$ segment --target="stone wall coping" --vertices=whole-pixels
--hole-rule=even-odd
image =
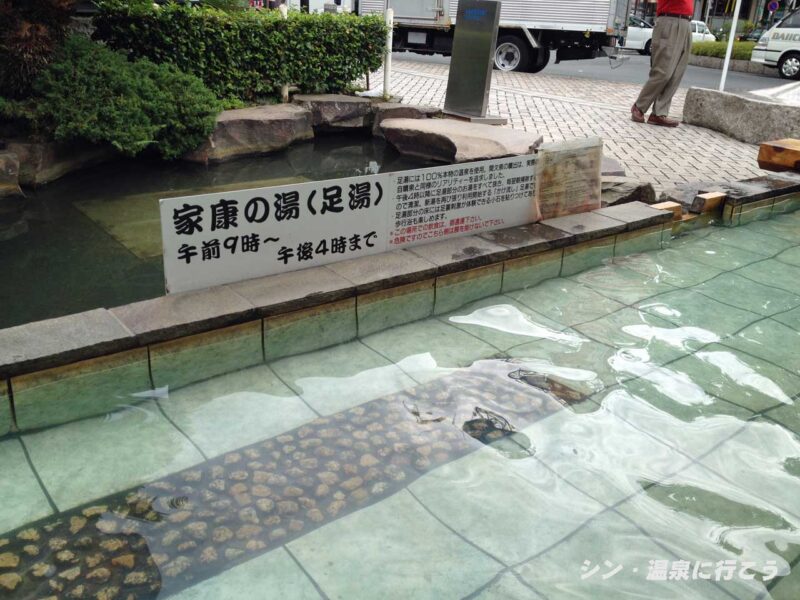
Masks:
[[[259,317],[268,317],[349,298],[356,294],[356,285],[335,272],[327,266],[322,266],[270,276],[252,279],[230,284],[226,286],[251,304]]]
[[[354,285],[356,294],[361,294],[420,281],[436,276],[437,265],[408,250],[400,249],[376,255],[362,257],[330,264],[326,267]]]
[[[111,313],[135,335],[139,344],[143,345],[189,335],[247,321],[257,317],[255,306],[228,286],[224,285],[190,292],[171,294],[110,309]]]
[[[9,378],[17,375],[71,363],[86,358],[124,351],[139,345],[135,335],[108,309],[95,309],[88,311],[29,323],[0,330],[0,378]]]
[[[574,214],[543,220],[542,224],[569,234],[573,239],[573,243],[583,242],[618,233],[626,230],[626,222],[599,214],[595,211]]]
[[[637,229],[664,223],[672,219],[672,214],[665,215],[663,210],[653,208],[645,203],[638,201],[634,201],[626,204],[610,206],[595,211],[596,214],[619,220],[626,223],[626,230]]]
[[[725,194],[727,203],[738,205],[753,203],[763,200],[800,192],[800,175],[788,172],[784,172],[777,175],[769,175],[733,182],[713,182],[705,181],[680,184],[660,194],[659,201],[675,201],[690,209],[694,199],[699,193],[718,192]]]
[[[575,241],[573,235],[541,223],[535,223],[527,225],[481,233],[478,237],[506,248],[506,260],[559,248],[569,245]]]
[[[6,379],[23,374],[259,319],[325,304],[376,291],[464,271],[624,232],[643,229],[672,220],[673,212],[655,209],[640,202],[633,202],[613,207],[551,219],[538,223],[441,241],[309,269],[254,279],[191,292],[173,294],[108,309],[99,309],[0,330],[0,378]]]

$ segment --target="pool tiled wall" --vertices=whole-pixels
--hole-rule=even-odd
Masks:
[[[467,303],[500,293],[502,284],[504,266],[503,262],[483,267],[441,276],[436,279],[434,314],[443,314],[460,307]]]
[[[0,379],[0,436],[4,435],[10,431],[12,423],[11,406],[11,400],[8,393],[9,385],[7,380]]]
[[[343,300],[264,319],[264,354],[267,362],[296,354],[300,354],[354,340],[357,335],[356,298],[349,298]]]
[[[365,336],[395,326],[425,318],[431,315],[433,311],[435,296],[435,279],[429,279],[422,281],[358,296],[356,300],[359,336]]]
[[[591,268],[599,266],[613,258],[614,252],[615,237],[612,236],[588,241],[565,248],[561,269],[561,276],[570,276]]]
[[[71,421],[76,419],[105,414],[127,404],[133,403],[151,388],[147,348],[138,348],[133,350],[100,357],[12,378],[17,425],[22,430],[34,429]]]
[[[561,269],[564,250],[560,248],[558,249],[509,260],[504,263],[502,286],[503,293],[520,289],[524,287],[534,286],[545,280],[559,276]]]
[[[263,362],[262,337],[262,323],[260,319],[246,323],[150,345],[150,364],[153,384],[156,388],[166,386],[177,388],[192,383]]]

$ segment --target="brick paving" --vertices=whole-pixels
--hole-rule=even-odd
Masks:
[[[687,125],[674,129],[637,124],[631,121],[629,110],[641,86],[622,83],[540,74],[498,72],[494,71],[489,113],[508,117],[510,127],[542,133],[546,141],[559,141],[576,137],[599,136],[604,140],[606,154],[622,162],[629,176],[652,182],[659,190],[680,182],[710,180],[736,180],[766,174],[756,166],[757,146],[743,143],[711,130]],[[404,103],[443,107],[449,66],[445,64],[422,63],[406,60],[393,60],[392,92],[402,97]],[[680,119],[687,90],[680,89],[673,101],[671,115]],[[381,88],[383,79],[382,72],[371,75],[372,89]]]

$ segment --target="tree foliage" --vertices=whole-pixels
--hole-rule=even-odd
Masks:
[[[49,132],[56,141],[81,139],[100,144],[109,143],[123,153],[132,156],[151,146],[164,158],[176,158],[200,145],[212,130],[221,105],[212,92],[196,77],[181,72],[171,64],[158,65],[145,59],[129,62],[124,54],[111,50],[80,36],[71,36],[35,83],[37,126]]]
[[[6,97],[21,98],[28,94],[34,81],[41,70],[45,67],[58,46],[62,43],[65,36],[74,0],[0,0],[0,89]]]

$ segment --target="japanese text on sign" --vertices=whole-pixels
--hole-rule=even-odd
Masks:
[[[391,247],[401,247],[434,241],[438,238],[450,237],[527,223],[539,220],[538,210],[532,200],[534,193],[534,159],[531,155],[504,159],[433,168],[415,172],[397,174],[396,179],[393,227],[389,241]]]

